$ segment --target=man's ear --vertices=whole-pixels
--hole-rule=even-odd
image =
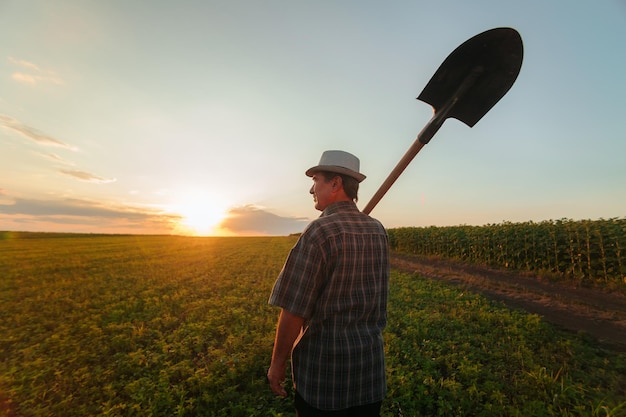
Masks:
[[[332,188],[335,192],[340,190],[341,189],[343,185],[343,181],[341,176],[335,176],[331,181]]]

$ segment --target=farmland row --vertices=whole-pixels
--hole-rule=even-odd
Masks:
[[[518,223],[507,222],[482,226],[416,227],[389,229],[391,246],[396,251],[427,256],[439,256],[515,270],[554,274],[575,281],[579,284],[598,284],[613,286],[626,284],[626,219],[609,219],[576,221],[567,219]]]

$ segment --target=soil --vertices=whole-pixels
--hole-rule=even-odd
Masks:
[[[511,308],[520,309],[543,316],[545,320],[562,329],[592,337],[603,347],[626,353],[626,296],[622,293],[595,288],[576,287],[572,283],[549,280],[539,276],[467,264],[459,261],[437,258],[425,258],[396,253],[392,253],[391,260],[392,268],[409,273],[416,273],[431,279],[439,280],[461,286],[467,290],[480,293],[493,300],[499,301]]]

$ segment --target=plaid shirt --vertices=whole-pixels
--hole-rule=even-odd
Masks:
[[[270,296],[269,303],[306,319],[303,330],[292,351],[292,364],[293,380],[298,392],[306,402],[318,409],[336,410],[383,401],[386,391],[385,363],[382,331],[386,324],[389,274],[389,250],[387,233],[380,222],[359,211],[353,202],[337,202],[327,207],[319,218],[309,224],[289,254]]]

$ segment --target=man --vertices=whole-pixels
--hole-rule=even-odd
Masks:
[[[321,216],[308,225],[290,252],[273,288],[269,303],[281,308],[270,368],[267,375],[272,391],[285,398],[288,394],[282,384],[285,379],[287,364],[290,355],[295,394],[295,407],[299,417],[322,416],[379,416],[382,401],[386,392],[385,364],[382,331],[386,324],[389,271],[389,250],[387,233],[380,222],[359,211],[356,205],[359,183],[366,178],[359,171],[359,159],[349,153],[341,151],[325,151],[318,164],[305,172],[314,181],[310,190],[317,210],[323,211]]]

